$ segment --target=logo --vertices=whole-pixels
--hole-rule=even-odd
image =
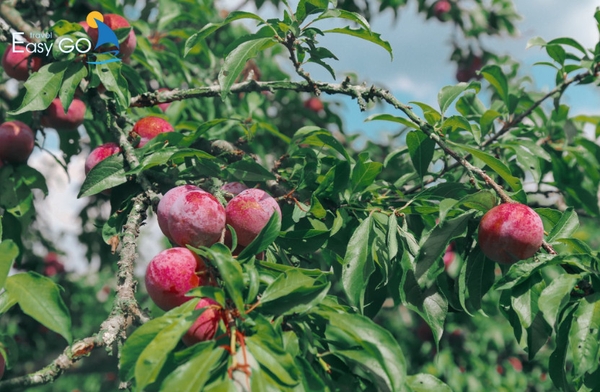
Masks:
[[[23,45],[23,38],[17,39],[18,36],[25,37],[25,32],[12,32],[12,51],[16,53],[28,53],[48,56],[53,53],[55,57],[57,52],[53,52],[53,48],[56,42],[57,46],[54,50],[60,53],[69,54],[75,52],[81,54],[86,54],[92,50],[92,42],[87,38],[79,38],[75,40],[71,35],[57,37],[54,42],[29,42]],[[111,44],[111,49],[103,53],[111,53],[116,56],[120,53],[118,39],[114,31],[104,23],[104,17],[99,11],[92,11],[87,16],[86,21],[90,28],[97,30],[97,41],[94,50],[105,44]],[[36,33],[30,32],[29,38],[53,40],[54,36],[52,32],[46,33]],[[110,58],[99,61],[88,61],[89,64],[103,64],[115,62],[120,62],[121,58]]]
[[[107,51],[107,53],[113,53],[115,56],[119,54],[119,43],[116,35],[112,29],[105,24],[103,15],[97,11],[92,11],[87,16],[86,21],[90,28],[91,29],[98,29],[98,38],[94,50],[97,50],[101,46],[105,44],[113,44],[117,49]],[[119,58],[113,58],[100,61],[89,61],[88,64],[102,64],[121,61]]]

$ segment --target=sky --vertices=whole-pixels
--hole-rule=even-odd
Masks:
[[[438,89],[446,85],[455,84],[455,66],[448,61],[450,54],[449,37],[452,32],[451,23],[441,23],[434,19],[427,20],[416,12],[415,0],[401,11],[398,19],[394,21],[392,12],[387,12],[374,18],[371,24],[372,30],[382,34],[382,38],[390,42],[394,53],[393,62],[385,50],[373,44],[337,34],[332,34],[320,40],[323,46],[330,48],[340,60],[331,63],[341,81],[345,72],[355,72],[361,81],[387,87],[403,102],[418,100],[436,106]],[[553,87],[554,73],[547,67],[532,65],[538,61],[548,60],[544,51],[537,48],[525,49],[528,39],[539,36],[547,41],[559,37],[572,37],[590,49],[599,39],[593,14],[596,7],[600,5],[600,0],[515,0],[516,9],[524,18],[518,25],[519,33],[518,37],[502,37],[485,40],[485,47],[492,48],[499,54],[507,54],[523,62],[525,70],[533,75],[537,87],[547,91]],[[49,197],[36,204],[43,220],[52,222],[62,249],[67,252],[67,269],[83,273],[86,268],[83,249],[77,245],[78,215],[83,201],[74,201],[84,177],[83,169],[84,155],[77,156],[69,165],[70,182],[65,173],[47,153],[36,150],[28,163],[44,174],[50,189]],[[395,129],[391,123],[379,122],[363,123],[364,119],[371,114],[382,112],[395,113],[389,108],[378,106],[362,114],[354,100],[336,97],[326,96],[322,99],[340,104],[339,111],[347,126],[348,133],[359,133],[364,138],[385,140],[385,135]],[[600,89],[592,86],[582,86],[569,89],[565,98],[572,107],[573,112],[600,115]],[[142,275],[146,263],[161,250],[161,242],[155,239],[161,235],[155,221],[153,217],[142,229],[141,254],[137,272]],[[316,80],[333,81],[328,73],[320,68],[309,64],[306,68]],[[264,18],[276,17],[279,13],[271,5],[258,13]],[[222,0],[222,5],[233,9],[240,1]],[[291,73],[291,66],[283,58],[280,63]],[[54,131],[48,130],[50,140]],[[298,1],[290,1],[294,8]]]

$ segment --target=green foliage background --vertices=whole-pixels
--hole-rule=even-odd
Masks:
[[[369,390],[507,390],[596,390],[600,384],[598,230],[599,145],[582,134],[585,124],[592,124],[600,137],[600,116],[573,115],[561,99],[564,91],[580,84],[598,84],[600,46],[585,48],[571,38],[530,41],[547,52],[547,65],[556,69],[556,88],[548,94],[532,90],[515,61],[483,50],[484,67],[469,82],[441,88],[437,102],[400,102],[387,91],[361,85],[360,74],[334,85],[313,80],[302,68],[309,61],[333,73],[336,49],[321,47],[319,40],[325,33],[354,36],[357,45],[377,45],[392,54],[388,41],[369,27],[369,16],[390,8],[400,14],[406,2],[379,0],[377,10],[354,1],[272,1],[280,11],[279,19],[262,20],[263,1],[254,1],[259,12],[220,12],[210,0],[174,2],[162,0],[147,4],[132,24],[139,45],[129,61],[95,66],[74,58],[52,58],[20,88],[19,96],[1,101],[2,119],[20,119],[43,132],[39,115],[57,95],[67,103],[78,93],[89,108],[84,126],[90,142],[83,147],[77,132],[59,131],[63,156],[55,158],[65,166],[72,157],[108,141],[118,141],[127,153],[106,159],[89,173],[79,193],[88,202],[81,212],[81,239],[90,261],[99,255],[102,266],[96,278],[75,281],[67,275],[43,276],[43,250],[55,251],[33,208],[34,188],[47,193],[45,177],[27,165],[6,165],[0,169],[1,252],[0,330],[9,365],[4,380],[36,372],[56,382],[28,390],[117,390],[119,379],[135,390],[237,390],[227,370],[239,371],[224,345],[248,352],[257,360],[248,379],[253,390]],[[196,299],[166,313],[154,307],[141,286],[135,298],[151,317],[139,316],[138,302],[121,297],[133,260],[124,250],[136,248],[131,222],[142,222],[159,197],[174,186],[190,182],[221,197],[220,185],[231,180],[268,190],[281,201],[282,225],[273,218],[257,239],[235,259],[224,244],[194,250],[206,259],[221,283],[214,290],[196,289],[191,295],[213,297],[234,316],[216,340],[186,348],[179,340],[197,316]],[[533,206],[544,222],[546,246],[534,257],[511,266],[499,266],[483,256],[475,241],[480,217],[499,202],[512,200]],[[370,101],[381,102],[396,114],[374,114],[369,120],[396,123],[399,143],[379,144],[369,141],[357,152],[342,120],[324,94],[342,94],[356,98],[358,111]],[[515,33],[516,14],[510,0],[453,8],[443,23],[454,23],[464,38]],[[57,35],[81,33],[79,22],[92,10],[122,14],[125,8],[108,1],[54,3],[53,14],[32,3],[15,8],[25,20],[38,20]],[[176,132],[159,136],[139,150],[128,133],[135,120],[150,115],[162,116],[175,126]],[[72,341],[74,346],[91,336],[98,348],[62,376],[53,361]],[[114,346],[103,340],[103,320],[129,314],[133,321],[123,322]],[[459,68],[472,65],[474,55],[456,41],[452,58]],[[317,113],[305,107],[301,93],[322,94],[324,109]],[[274,59],[291,62],[304,82],[291,82]],[[544,203],[542,186],[552,186],[567,207]],[[418,0],[419,11],[432,18],[432,1]],[[450,244],[457,257],[448,269],[442,260]],[[101,222],[98,212],[106,202],[111,204],[111,218]],[[257,23],[251,31],[234,22],[243,18]],[[524,178],[535,180],[538,189],[524,191]],[[348,27],[328,28],[332,18],[342,20]],[[115,255],[108,244],[116,238],[122,243]],[[173,100],[164,113],[154,104]],[[21,272],[7,277],[11,264]],[[84,357],[66,349],[71,360]],[[100,192],[113,187],[110,198]],[[254,257],[265,250],[265,261]],[[8,380],[0,388],[15,388]]]

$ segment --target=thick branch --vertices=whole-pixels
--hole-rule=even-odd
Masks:
[[[19,32],[24,32],[27,39],[32,42],[38,42],[40,39],[35,38],[35,34],[39,34],[41,32],[33,27],[31,25],[24,21],[19,11],[14,8],[9,2],[4,1],[0,5],[0,17],[3,19],[15,30]]]

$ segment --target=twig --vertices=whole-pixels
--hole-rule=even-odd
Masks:
[[[142,324],[150,319],[142,312],[134,296],[137,284],[133,272],[136,258],[137,242],[140,227],[146,217],[145,213],[149,202],[148,196],[143,193],[133,198],[134,204],[124,227],[123,244],[120,253],[117,276],[118,280],[116,296],[110,316],[101,325],[99,331],[95,336],[85,338],[74,343],[71,347],[67,347],[52,363],[34,373],[0,382],[0,390],[13,391],[17,388],[21,388],[49,383],[53,381],[77,362],[88,355],[95,349],[99,347],[105,347],[111,352],[115,343],[122,343],[126,337],[126,331],[132,324]]]

